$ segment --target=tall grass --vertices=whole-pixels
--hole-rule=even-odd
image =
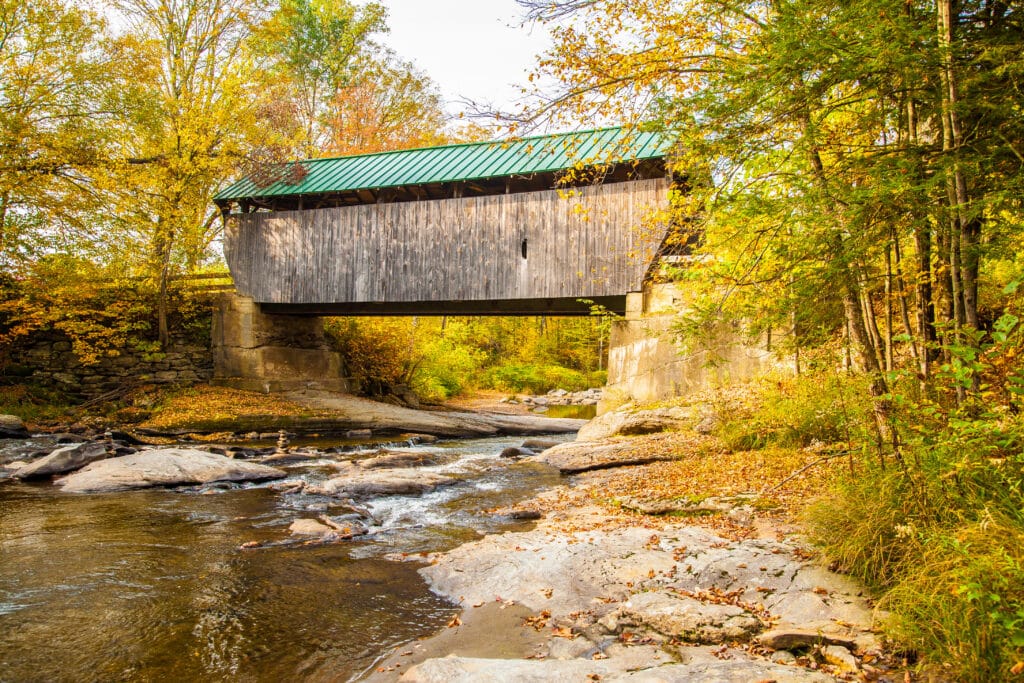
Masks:
[[[805,512],[811,536],[839,566],[878,591],[888,637],[900,647],[922,653],[924,662],[944,679],[976,683],[1024,679],[1024,585],[1024,418],[991,402],[956,408],[952,402],[921,400],[893,385],[891,427],[899,436],[900,450],[878,458],[866,382],[862,377],[821,373],[763,382],[752,401],[729,409],[721,421],[720,436],[736,449],[777,445],[800,447],[816,442],[843,442],[842,449],[860,453],[851,472],[844,467],[833,488]]]

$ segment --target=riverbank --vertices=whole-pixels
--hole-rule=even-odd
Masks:
[[[454,406],[423,406],[418,409],[370,400],[346,394],[314,390],[281,394],[266,394],[198,384],[191,387],[171,390],[158,387],[143,387],[106,400],[74,406],[62,406],[26,401],[6,401],[0,413],[9,412],[23,418],[29,431],[54,433],[67,432],[89,436],[99,435],[108,430],[129,432],[144,437],[230,441],[276,440],[278,431],[315,438],[326,435],[359,439],[401,436],[405,434],[425,434],[437,437],[473,438],[502,435],[575,433],[586,421],[518,412],[465,410]]]
[[[591,467],[566,479],[563,484],[515,507],[540,517],[535,529],[493,535],[432,556],[421,572],[433,591],[457,604],[463,611],[434,637],[399,647],[366,674],[369,681],[552,680],[766,681],[911,680],[904,661],[885,649],[872,599],[859,585],[829,570],[801,537],[799,517],[805,505],[827,484],[837,466],[815,451],[729,452],[711,437],[686,429],[627,437],[619,436],[555,447],[536,459],[565,464],[565,453],[621,451],[646,454],[652,462],[622,465],[590,460]]]

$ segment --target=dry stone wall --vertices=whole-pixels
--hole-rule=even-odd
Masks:
[[[37,335],[13,351],[8,361],[0,372],[9,379],[18,378],[55,389],[72,397],[91,398],[133,384],[160,384],[187,385],[209,380],[213,373],[213,360],[209,345],[199,345],[184,339],[172,339],[167,352],[162,354],[146,354],[131,348],[121,349],[119,355],[100,359],[98,363],[85,365],[73,351],[71,341],[60,333],[46,332]]]

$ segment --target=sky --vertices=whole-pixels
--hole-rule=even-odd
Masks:
[[[453,114],[466,109],[460,102],[466,99],[492,104],[503,110],[513,109],[519,90],[514,86],[526,84],[537,54],[543,52],[548,43],[547,33],[542,27],[521,26],[522,8],[513,0],[376,0],[388,8],[390,32],[380,40],[406,59],[411,60],[438,84]]]

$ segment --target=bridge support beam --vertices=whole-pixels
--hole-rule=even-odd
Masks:
[[[715,386],[748,379],[783,366],[771,353],[766,339],[755,345],[727,331],[721,332],[711,350],[685,354],[671,332],[671,328],[679,311],[686,307],[685,295],[673,284],[645,285],[644,291],[627,294],[626,317],[613,323],[609,343],[608,379],[603,398],[598,407],[598,415],[629,402],[647,403],[684,395]]]
[[[310,389],[350,392],[351,385],[344,375],[341,355],[330,349],[325,339],[322,318],[264,313],[252,299],[229,292],[221,295],[214,312],[212,330],[212,345],[214,360],[213,384],[266,393]]]

